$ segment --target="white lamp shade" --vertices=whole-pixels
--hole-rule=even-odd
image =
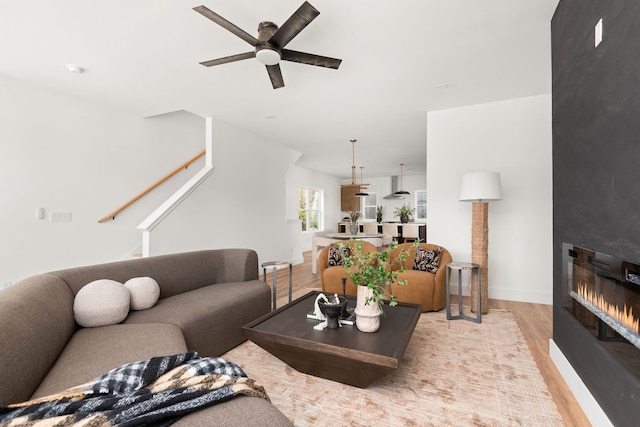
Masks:
[[[459,201],[493,201],[502,199],[500,174],[496,172],[477,172],[464,174],[461,181]]]

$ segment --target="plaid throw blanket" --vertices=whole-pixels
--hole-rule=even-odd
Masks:
[[[257,396],[269,400],[265,390],[248,378],[242,369],[235,364],[222,358],[200,358],[197,353],[191,352],[131,363],[110,371],[90,382],[55,395],[0,408],[0,426],[67,426],[71,425],[92,426],[168,426],[187,413],[230,399],[239,394]]]

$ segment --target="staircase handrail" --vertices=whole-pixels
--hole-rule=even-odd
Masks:
[[[188,160],[149,187],[114,211],[98,220],[98,223],[102,223],[106,222],[110,220],[115,220],[115,217],[134,203],[169,179],[182,170],[186,168],[201,157],[205,155],[206,151],[205,149],[199,153]]]

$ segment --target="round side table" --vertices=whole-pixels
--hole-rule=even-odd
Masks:
[[[272,287],[272,298],[273,310],[277,309],[276,305],[277,293],[277,270],[283,269],[289,266],[289,285],[288,302],[290,303],[292,300],[292,263],[285,261],[271,261],[269,262],[265,262],[261,264],[263,271],[263,280],[266,282],[267,267],[268,268],[272,269],[273,276],[272,279],[273,286]]]
[[[478,323],[481,323],[481,283],[480,266],[477,264],[461,262],[453,262],[446,265],[446,304],[447,320],[465,319]],[[469,271],[472,277],[474,276],[473,272],[477,269],[477,291],[476,318],[464,314],[462,306],[462,273],[464,270]],[[458,275],[458,315],[451,315],[450,290],[450,276],[452,271],[457,271]]]

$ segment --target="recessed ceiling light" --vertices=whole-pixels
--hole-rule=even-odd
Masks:
[[[451,86],[449,84],[445,83],[440,83],[442,84],[438,84],[437,87],[439,89],[447,89]]]
[[[85,70],[82,68],[76,65],[72,64],[68,64],[67,67],[70,72],[80,74],[84,72]]]
[[[266,118],[269,119],[274,119],[277,117],[274,115],[267,115]]]

